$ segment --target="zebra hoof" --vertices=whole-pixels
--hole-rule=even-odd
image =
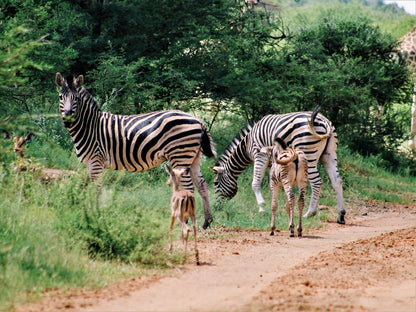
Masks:
[[[274,236],[274,232],[273,229],[270,233],[270,236]]]
[[[340,212],[337,219],[337,223],[341,224],[345,224],[345,220],[344,217],[346,213],[344,209],[343,211]]]
[[[294,232],[290,232],[290,237],[295,237]]]
[[[315,211],[309,211],[309,210],[302,216],[305,218],[309,218],[314,216],[318,213]]]

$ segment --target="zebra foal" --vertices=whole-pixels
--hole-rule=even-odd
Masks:
[[[201,151],[208,157],[215,157],[216,153],[210,133],[204,124],[192,115],[176,110],[160,111],[137,115],[118,115],[107,112],[101,111],[92,95],[83,87],[84,79],[82,75],[71,80],[66,79],[58,72],[54,80],[60,88],[59,95],[59,111],[63,119],[63,124],[68,130],[74,142],[77,157],[88,169],[90,180],[94,182],[102,173],[105,168],[135,172],[145,171],[156,167],[168,160],[173,168],[189,168],[188,173],[181,178],[181,183],[184,188],[193,192],[195,183],[203,201],[205,221],[203,228],[207,228],[212,221],[212,215],[209,201],[208,186],[200,171]]]
[[[188,217],[192,219],[195,248],[195,252],[196,264],[199,265],[199,253],[197,248],[196,227],[196,202],[193,193],[187,190],[179,188],[180,184],[180,178],[187,173],[188,169],[173,169],[166,165],[165,164],[165,169],[169,175],[169,178],[167,184],[173,188],[173,191],[170,204],[171,208],[170,238],[169,250],[172,250],[172,232],[175,220],[178,220],[182,229],[182,240],[184,244],[184,252],[186,257],[187,244],[189,231],[187,224]]]
[[[270,228],[271,226],[271,231],[270,235],[274,235],[276,214],[278,206],[278,194],[280,189],[283,188],[286,196],[287,202],[285,207],[289,218],[289,225],[290,237],[294,237],[294,230],[295,226],[294,221],[294,216],[295,196],[292,188],[297,185],[299,193],[298,205],[299,213],[299,219],[297,231],[298,237],[302,237],[302,214],[305,203],[304,198],[308,180],[308,164],[306,156],[303,151],[291,147],[287,147],[283,140],[276,136],[274,146],[270,147],[263,147],[261,152],[269,153],[271,157],[272,166],[270,170],[270,182],[269,186],[272,194],[271,206],[272,214]]]

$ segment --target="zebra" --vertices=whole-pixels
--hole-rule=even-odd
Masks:
[[[199,120],[190,114],[177,110],[170,110],[153,112],[137,115],[118,115],[100,110],[93,96],[83,87],[84,77],[81,75],[73,79],[65,79],[60,73],[56,73],[55,82],[60,87],[59,96],[59,111],[63,119],[64,127],[68,129],[74,143],[77,157],[87,167],[89,175],[91,181],[95,181],[103,172],[105,168],[135,172],[145,171],[156,167],[168,160],[173,168],[189,168],[189,173],[181,179],[181,183],[184,188],[193,191],[195,183],[203,201],[205,221],[203,227],[207,228],[213,220],[209,200],[208,185],[200,172],[201,155],[200,151],[208,157],[216,157],[215,147],[207,127]]]
[[[342,180],[338,172],[336,155],[338,138],[334,128],[329,120],[319,113],[319,106],[312,112],[298,112],[274,115],[267,115],[254,125],[250,124],[243,128],[227,147],[212,169],[216,174],[214,181],[215,190],[219,197],[231,199],[238,191],[237,181],[238,177],[247,167],[250,163],[254,162],[252,187],[259,207],[259,212],[263,212],[265,202],[261,193],[260,186],[266,170],[270,163],[269,154],[261,152],[261,148],[273,145],[274,137],[282,139],[287,146],[302,150],[306,155],[308,162],[308,177],[312,190],[312,194],[309,207],[304,217],[315,216],[322,183],[317,167],[318,159],[322,162],[330,178],[332,186],[336,193],[338,208],[338,214],[337,223],[345,224],[344,217],[346,213],[344,206]]]
[[[298,205],[299,215],[299,221],[297,230],[298,234],[298,238],[302,236],[302,213],[304,206],[304,199],[308,178],[308,166],[305,153],[301,150],[291,147],[287,147],[283,140],[277,137],[274,146],[267,147],[263,147],[261,151],[269,154],[271,159],[270,178],[269,187],[272,193],[271,210],[272,214],[270,228],[271,226],[271,231],[270,235],[274,235],[276,214],[278,206],[277,202],[279,190],[283,188],[286,196],[287,202],[285,207],[289,218],[289,225],[290,237],[294,237],[294,218],[295,196],[292,188],[297,185],[299,193]]]

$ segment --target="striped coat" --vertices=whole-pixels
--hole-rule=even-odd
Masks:
[[[216,192],[220,197],[233,198],[238,191],[237,180],[241,172],[245,170],[250,163],[254,162],[254,168],[252,186],[260,211],[264,211],[264,200],[260,190],[260,186],[266,170],[270,163],[269,154],[261,152],[261,148],[273,145],[275,137],[282,139],[287,146],[302,150],[305,154],[308,161],[308,178],[311,186],[312,192],[309,208],[305,215],[306,217],[315,216],[322,183],[317,167],[319,159],[327,170],[333,187],[336,193],[338,205],[338,222],[343,225],[345,212],[342,185],[342,181],[338,173],[336,152],[337,148],[337,136],[334,128],[328,120],[316,110],[313,112],[299,112],[277,115],[267,115],[253,125],[248,125],[234,138],[212,169],[217,175],[214,181]]]
[[[158,166],[168,160],[173,168],[189,168],[189,174],[183,177],[181,181],[184,188],[192,191],[195,183],[204,203],[205,222],[204,229],[208,226],[212,219],[208,195],[208,186],[201,174],[200,169],[201,150],[207,157],[216,157],[215,149],[209,131],[203,123],[191,115],[178,110],[154,112],[140,115],[117,115],[101,111],[92,95],[83,87],[83,76],[79,76],[72,82],[65,80],[60,73],[56,73],[56,82],[61,88],[59,93],[60,101],[59,110],[65,126],[73,139],[77,156],[80,161],[87,166],[90,178],[93,182],[100,176],[105,168],[135,172],[144,171]]]

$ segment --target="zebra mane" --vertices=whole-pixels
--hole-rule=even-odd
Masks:
[[[216,166],[223,164],[225,164],[230,156],[234,151],[235,149],[247,135],[251,130],[256,122],[253,122],[242,128],[239,132],[231,141],[227,146],[224,151],[223,153],[218,160],[216,164]]]

